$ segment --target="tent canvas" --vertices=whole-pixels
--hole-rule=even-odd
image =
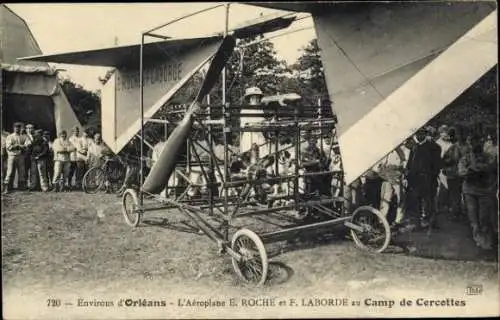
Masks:
[[[42,53],[35,39],[25,21],[17,15],[5,5],[0,4],[0,57],[2,80],[2,127],[9,132],[13,122],[20,121],[26,123],[32,123],[37,127],[52,131],[71,130],[71,128],[80,124],[57,80],[57,75],[49,66],[47,62],[21,61],[17,59],[25,56],[38,55]]]

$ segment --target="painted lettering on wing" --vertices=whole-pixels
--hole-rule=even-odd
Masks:
[[[166,83],[176,82],[182,79],[183,65],[182,61],[177,61],[175,62],[169,62],[152,66],[144,69],[143,78],[144,87]],[[117,73],[116,84],[116,91],[123,91],[136,89],[140,87],[140,75],[138,70],[121,70]]]

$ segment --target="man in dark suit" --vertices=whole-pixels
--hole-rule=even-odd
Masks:
[[[435,224],[435,213],[436,215],[435,200],[438,183],[437,179],[441,168],[441,147],[429,138],[429,131],[425,129],[419,129],[414,137],[416,144],[410,153],[407,168],[408,196],[412,197],[414,201],[411,201],[413,207],[408,208],[411,214],[416,214],[419,218],[421,227],[425,228]]]

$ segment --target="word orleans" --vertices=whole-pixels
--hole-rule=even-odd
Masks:
[[[182,62],[176,62],[174,63],[166,63],[155,66],[151,68],[146,68],[143,73],[143,85],[146,86],[175,81],[179,81],[181,79],[183,66]],[[116,91],[119,91],[135,89],[140,87],[140,74],[138,70],[119,70],[121,71],[116,73]]]
[[[126,307],[167,307],[167,302],[164,300],[160,300],[138,299],[134,299],[129,298],[125,299],[120,299],[117,306],[121,307],[125,306]]]

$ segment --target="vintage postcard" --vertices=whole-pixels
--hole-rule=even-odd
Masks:
[[[2,152],[2,310],[4,319],[339,318],[500,316],[498,173],[498,65],[497,5],[494,1],[304,2],[147,3],[94,3],[0,4],[0,48]]]

